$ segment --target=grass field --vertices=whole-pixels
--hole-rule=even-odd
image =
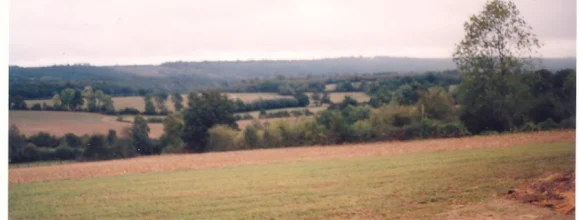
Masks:
[[[17,126],[23,134],[28,136],[43,131],[54,135],[61,136],[67,133],[73,133],[79,135],[99,133],[106,134],[109,129],[116,130],[119,135],[125,127],[131,126],[132,124],[116,121],[116,117],[92,113],[80,112],[66,112],[44,111],[17,111],[11,110],[9,113],[9,124],[13,124]],[[162,124],[157,124],[149,123],[150,130],[149,137],[159,138],[163,132]]]
[[[537,144],[511,147],[458,150],[435,152],[419,152],[386,156],[365,156],[361,157],[252,164],[197,170],[149,173],[19,184],[11,184],[9,188],[9,218],[14,219],[175,219],[322,219],[330,218],[357,219],[385,218],[392,219],[418,219],[433,218],[458,204],[467,204],[490,200],[495,195],[503,195],[507,190],[520,184],[526,180],[548,172],[573,170],[575,161],[575,144],[568,141],[563,143]],[[102,170],[106,168],[105,163],[98,163]],[[63,169],[76,164],[62,165]],[[10,177],[14,177],[11,168]]]
[[[249,102],[256,101],[260,99],[266,100],[271,99],[288,98],[292,98],[292,96],[284,96],[274,93],[227,93],[229,99],[235,100],[238,98],[245,102]],[[145,106],[144,98],[140,96],[129,96],[127,97],[113,97],[114,105],[117,110],[123,109],[129,107],[137,109],[140,111],[144,111],[144,104]],[[43,102],[49,105],[53,103],[49,100],[26,100],[27,107],[30,107],[37,103],[42,104]],[[170,98],[169,99],[166,104],[168,109],[172,111],[174,110],[174,105]],[[183,94],[184,105],[187,106],[187,94]]]

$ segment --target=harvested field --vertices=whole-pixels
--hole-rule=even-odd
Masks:
[[[29,136],[37,133],[41,131],[47,132],[54,135],[61,136],[67,133],[72,133],[79,135],[99,133],[106,134],[109,129],[115,129],[119,135],[125,127],[131,126],[131,123],[120,122],[116,121],[116,117],[92,113],[78,112],[35,111],[9,111],[9,123],[17,126],[23,134]],[[150,123],[149,126],[151,130],[149,134],[150,137],[157,138],[161,136],[163,132],[163,128],[162,124],[156,124]]]
[[[199,169],[246,164],[260,164],[284,161],[311,160],[334,158],[343,158],[367,156],[382,156],[415,152],[429,152],[461,149],[494,148],[547,143],[575,142],[575,130],[556,131],[508,134],[489,136],[481,136],[447,139],[436,139],[399,142],[383,142],[363,144],[354,144],[343,146],[302,147],[278,149],[268,149],[228,152],[196,154],[154,156],[122,160],[91,162],[59,165],[47,167],[17,168],[9,170],[9,184],[62,179],[73,179],[89,177],[106,176],[133,173],[139,173],[194,169]]]
[[[366,93],[362,92],[331,92],[329,93],[330,99],[333,103],[339,103],[343,101],[346,96],[349,96],[359,102],[367,102],[371,99],[370,98]],[[305,93],[310,99],[311,104],[313,102],[311,99],[312,93]]]
[[[284,96],[274,93],[226,93],[229,99],[234,100],[238,98],[245,102],[249,102],[256,101],[260,99],[266,100],[270,99],[289,98],[294,98],[291,96]],[[143,96],[128,96],[126,97],[113,97],[114,107],[118,110],[123,109],[129,107],[134,108],[142,112],[145,104]],[[34,104],[38,103],[40,104],[45,103],[49,105],[53,105],[51,100],[26,100],[27,107],[30,107]],[[174,105],[169,96],[169,98],[166,103],[167,108],[171,111],[174,111]],[[186,107],[187,103],[187,94],[183,94],[183,103]]]
[[[277,118],[260,119],[248,120],[241,120],[237,121],[237,123],[240,129],[243,129],[249,125],[250,125],[256,121],[260,123],[261,124],[263,124],[267,122],[272,123],[279,121],[287,121],[291,124],[290,125],[296,122],[307,118],[311,118],[313,116],[303,116],[299,117],[295,117]]]
[[[251,164],[207,169],[160,172],[13,184],[9,188],[9,219],[482,219],[573,219],[572,215],[564,216],[548,209],[505,199],[495,202],[497,195],[503,198],[508,189],[548,173],[567,172],[575,169],[575,145],[571,140],[566,142],[498,147],[430,152],[420,152],[383,156],[369,156],[345,158],[329,158],[322,155],[290,161],[264,164]],[[134,166],[152,166],[140,160],[127,160]],[[112,161],[110,165],[102,164],[101,169],[113,170],[118,161]],[[157,160],[156,166],[161,169],[168,160]],[[238,155],[236,164],[247,163],[242,155]],[[220,163],[220,157],[211,156],[214,163]],[[67,172],[81,171],[59,166]],[[267,155],[255,151],[250,153],[263,157]],[[186,160],[172,163],[195,163]],[[448,215],[444,215],[448,210],[454,210]],[[365,149],[359,145],[359,151]]]
[[[267,113],[272,113],[282,111],[286,111],[290,112],[294,110],[298,110],[302,111],[306,109],[314,113],[317,113],[328,108],[328,106],[326,105],[321,105],[323,106],[315,107],[304,107],[286,108],[276,109],[266,110]],[[238,114],[242,115],[246,114],[250,114],[253,117],[257,119],[259,116],[259,112],[261,111],[250,111],[252,112],[235,113]]]

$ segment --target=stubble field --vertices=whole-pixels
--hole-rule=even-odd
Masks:
[[[9,214],[10,219],[84,219],[89,218],[114,219],[229,219],[233,218],[254,219],[487,219],[490,215],[495,219],[524,219],[530,216],[539,219],[573,219],[573,216],[563,216],[550,210],[503,199],[507,191],[529,180],[548,173],[574,171],[575,156],[574,131],[543,132],[480,137],[350,145],[344,146],[312,147],[149,157],[121,160],[10,169]]]

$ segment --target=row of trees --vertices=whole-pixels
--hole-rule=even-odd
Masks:
[[[52,105],[36,103],[29,108],[22,96],[9,96],[9,109],[16,110],[36,110],[59,111],[77,111],[100,112],[110,114],[114,114],[115,112],[114,103],[111,96],[106,94],[101,90],[94,91],[91,86],[85,86],[83,90],[68,88],[63,89],[60,93],[55,93],[51,100]]]
[[[22,134],[16,126],[12,125],[9,130],[9,155],[10,163],[16,163],[29,162],[43,160],[101,160],[132,157],[138,155],[143,155],[160,154],[169,143],[164,139],[156,140],[149,138],[148,134],[150,130],[145,119],[141,116],[137,116],[134,121],[133,125],[123,130],[120,138],[115,130],[109,130],[108,135],[98,134],[79,136],[69,133],[61,137],[57,137],[45,132],[40,132],[29,137]]]

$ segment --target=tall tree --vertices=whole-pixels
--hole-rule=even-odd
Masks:
[[[175,93],[173,93],[173,95],[171,97],[173,104],[174,102],[175,111],[180,111],[183,107],[183,98],[181,94],[177,92]]]
[[[233,102],[230,101],[225,94],[212,90],[212,91],[203,91],[200,96],[190,94],[189,107],[184,112],[184,123],[185,123],[182,135],[182,139],[188,149],[197,152],[204,152],[206,149],[208,138],[208,130],[213,126],[217,124],[221,124],[236,128],[237,128],[236,120],[233,116],[234,110]]]
[[[84,100],[82,94],[83,93],[79,90],[75,90],[73,97],[70,104],[71,108],[71,110],[78,110],[78,108],[82,108],[82,107],[84,104]]]
[[[62,107],[62,102],[59,94],[54,94],[54,95],[51,100],[51,101],[53,104],[54,109],[56,110],[60,110]]]
[[[98,109],[97,110],[96,98],[92,87],[90,86],[85,86],[83,90],[82,94],[84,98],[86,103],[87,103],[87,107],[88,111],[92,112],[96,112]]]
[[[165,92],[159,92],[154,97],[157,109],[159,109],[159,113],[163,114],[163,115],[168,113],[168,108],[167,110],[166,102],[168,98],[168,94]]]
[[[62,91],[61,92],[60,97],[62,104],[62,108],[66,110],[71,110],[74,97],[75,93],[75,90],[71,88],[67,88]]]
[[[141,115],[136,115],[134,120],[133,125],[130,131],[130,137],[132,145],[135,150],[141,154],[145,155],[149,155],[154,153],[153,145],[149,136],[150,129],[145,119]]]
[[[9,105],[10,103],[9,109],[22,110],[26,110],[27,108],[27,106],[25,102],[24,97],[18,95],[16,96],[9,96]]]
[[[152,115],[156,114],[155,106],[154,105],[152,100],[152,96],[151,95],[147,95],[144,97],[145,105],[145,114]]]
[[[520,73],[529,66],[522,57],[531,57],[541,45],[535,35],[531,33],[531,28],[522,18],[519,11],[512,1],[494,0],[487,3],[480,14],[471,16],[464,26],[466,34],[464,38],[457,46],[453,54],[453,58],[457,66],[462,79],[459,89],[459,99],[462,106],[461,118],[471,132],[476,133],[486,130],[504,131],[513,129],[523,116],[526,102],[530,98],[522,96],[526,93],[524,85],[520,84]]]

